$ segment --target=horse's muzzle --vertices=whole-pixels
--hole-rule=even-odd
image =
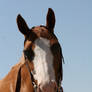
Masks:
[[[61,87],[62,88],[56,88],[58,89],[53,91],[55,92],[63,92],[63,88]],[[33,92],[44,92],[38,87],[39,88],[35,89],[35,91]]]
[[[63,90],[61,86],[60,88],[58,87],[57,86],[55,82],[51,82],[47,84],[46,83],[43,87],[42,85],[38,86],[35,88],[35,92],[63,92]]]

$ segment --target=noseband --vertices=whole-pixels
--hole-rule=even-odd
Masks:
[[[31,71],[28,63],[29,62],[26,54],[24,54],[25,62],[26,67],[28,71],[30,74],[30,79],[31,79],[34,90],[34,92],[42,92],[39,86],[39,84],[38,86],[33,76],[33,74],[32,69]],[[18,73],[17,81],[16,86],[15,92],[20,92],[21,84],[21,68],[23,67],[20,67]],[[63,92],[63,89],[60,84],[58,88],[57,87],[57,92]],[[24,52],[24,51],[23,50],[23,52]]]

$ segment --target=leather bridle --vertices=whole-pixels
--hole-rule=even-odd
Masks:
[[[40,88],[37,84],[33,76],[33,74],[31,70],[30,69],[28,62],[29,62],[27,57],[24,53],[25,63],[23,64],[25,64],[27,69],[30,74],[30,79],[32,80],[32,84],[34,89],[34,92],[42,92],[40,89]],[[20,92],[21,84],[21,68],[23,67],[20,67],[18,73],[17,81],[16,86],[15,92]],[[58,88],[57,87],[57,92],[63,92],[63,89],[60,84]]]
[[[27,57],[24,53],[25,63],[26,67],[28,71],[30,74],[30,79],[31,79],[34,90],[34,92],[38,92],[36,91],[38,87],[37,88],[37,83],[36,83],[34,78],[33,75],[32,71],[30,69],[28,62],[29,62]]]

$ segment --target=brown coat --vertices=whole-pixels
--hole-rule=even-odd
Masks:
[[[20,92],[33,92],[32,81],[31,83],[30,75],[24,63],[24,61],[23,57],[22,57],[20,62],[12,67],[12,68],[8,74],[1,80],[0,81],[0,92],[15,92],[16,88],[16,84],[19,70],[20,66],[21,68],[21,85]]]

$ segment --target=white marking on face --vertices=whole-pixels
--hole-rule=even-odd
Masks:
[[[34,78],[38,81],[38,85],[41,85],[39,84],[44,85],[47,83],[49,83],[49,82],[54,80],[55,82],[55,74],[53,66],[53,56],[50,49],[50,41],[44,38],[38,38],[35,42],[35,47],[34,51],[35,55],[34,60],[33,59],[35,73]]]

